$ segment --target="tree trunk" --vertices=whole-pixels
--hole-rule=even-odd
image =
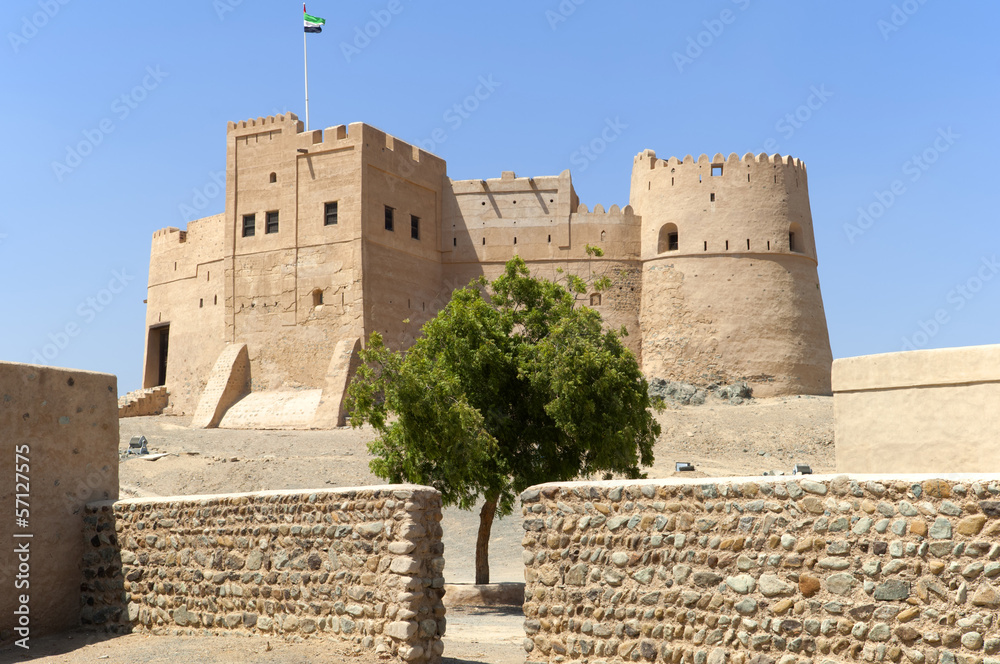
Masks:
[[[496,499],[487,498],[480,512],[480,523],[476,547],[475,576],[475,584],[490,584],[489,561],[489,555],[488,551],[490,536],[498,502]]]

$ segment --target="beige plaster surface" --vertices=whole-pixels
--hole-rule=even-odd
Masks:
[[[984,346],[885,354],[841,359],[833,364],[836,457],[838,472],[1000,472],[1000,411],[995,407],[1000,399],[1000,345]]]
[[[116,379],[113,375],[0,362],[0,450],[4,480],[0,484],[0,541],[0,641],[25,636],[13,632],[22,594],[28,596],[30,639],[79,625],[79,591],[84,543],[83,507],[90,501],[118,498],[118,415]],[[27,527],[19,527],[15,520],[15,509],[27,509]],[[15,549],[26,545],[29,551],[15,553]]]

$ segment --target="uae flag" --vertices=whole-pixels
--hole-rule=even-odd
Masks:
[[[322,33],[322,26],[326,23],[325,19],[309,15],[306,11],[306,7],[304,3],[303,7],[304,17],[304,33]]]

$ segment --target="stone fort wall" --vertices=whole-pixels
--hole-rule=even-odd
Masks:
[[[526,647],[528,662],[669,662],[676,664],[836,662],[887,662],[915,664],[994,663],[1000,658],[1000,475],[868,476],[749,478],[548,484],[531,488],[522,495],[524,536]]]
[[[635,157],[630,204],[642,220],[641,253],[644,289],[640,317],[644,368],[648,375],[669,376],[695,384],[749,382],[758,396],[789,394],[829,394],[832,359],[817,270],[817,259],[805,165],[795,158],[763,155],[724,155],[660,159],[650,149]],[[667,244],[670,233],[675,233],[676,249]]]
[[[445,305],[454,289],[481,275],[493,279],[513,255],[521,256],[535,273],[550,279],[612,277],[612,289],[588,293],[579,300],[601,312],[609,327],[627,329],[627,340],[647,374],[698,383],[750,381],[759,394],[829,393],[830,348],[816,269],[816,253],[804,164],[792,158],[736,155],[662,160],[647,150],[634,159],[630,206],[581,205],[568,170],[555,176],[450,180],[444,160],[362,123],[306,132],[294,114],[231,123],[228,128],[226,211],[191,224],[186,232],[171,228],[156,232],[151,253],[144,388],[163,380],[161,338],[170,338],[165,379],[175,412],[193,412],[208,375],[226,344],[247,343],[253,392],[320,388],[338,343],[379,331],[392,348],[408,348],[424,323]],[[604,257],[587,256],[588,245],[602,248]],[[336,223],[330,223],[329,205],[336,203]],[[252,215],[254,234],[243,231]]]
[[[366,649],[411,662],[439,662],[445,625],[440,493],[425,487],[394,485],[306,492],[273,492],[97,502],[87,506],[83,557],[82,623],[108,631],[175,635],[248,633],[291,638],[328,637],[358,644]]]

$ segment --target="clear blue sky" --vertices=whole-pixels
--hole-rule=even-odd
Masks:
[[[496,177],[505,169],[527,176],[550,175],[571,167],[581,203],[627,204],[632,157],[648,147],[663,157],[767,150],[797,156],[807,162],[824,300],[835,357],[901,350],[907,338],[915,348],[996,343],[1000,309],[999,193],[991,158],[1000,151],[997,127],[1000,5],[956,0],[850,0],[839,2],[724,0],[693,2],[566,0],[442,3],[403,0],[311,1],[309,11],[328,20],[324,33],[309,36],[312,128],[364,120],[412,143],[445,137],[434,147],[455,179]],[[121,393],[140,386],[144,339],[144,307],[150,240],[155,229],[186,224],[192,208],[207,216],[224,210],[212,177],[224,170],[226,122],[291,110],[304,118],[301,9],[297,1],[187,0],[172,3],[6,0],[0,8],[3,157],[0,161],[0,286],[3,296],[0,360],[44,363],[116,373]],[[609,120],[621,127],[612,143],[592,159],[579,150],[599,136]],[[477,92],[481,79],[492,82],[473,112],[457,115],[452,108]]]

